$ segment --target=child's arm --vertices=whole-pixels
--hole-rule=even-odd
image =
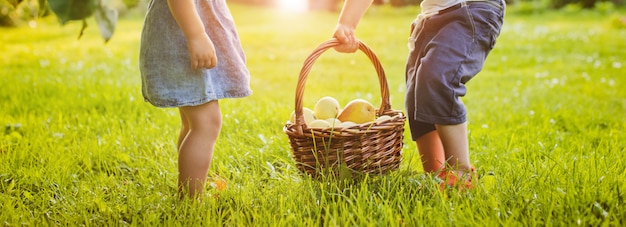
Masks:
[[[168,4],[171,12],[185,36],[187,40],[188,49],[190,54],[191,67],[194,69],[201,68],[213,68],[217,63],[217,59],[214,45],[208,36],[205,31],[204,25],[199,16],[194,1],[192,0],[168,0]]]
[[[334,31],[333,37],[344,43],[340,45],[335,47],[335,50],[342,52],[349,52],[347,53],[355,52],[358,48],[358,44],[357,39],[355,33],[356,28],[360,20],[367,10],[371,4],[373,0],[345,0],[339,19],[338,23]]]

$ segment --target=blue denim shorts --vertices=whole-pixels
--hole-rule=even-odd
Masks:
[[[452,125],[466,122],[467,111],[461,99],[466,93],[465,84],[475,76],[483,67],[486,57],[493,48],[502,26],[505,12],[505,3],[501,0],[487,0],[483,1],[468,1],[440,11],[436,14],[422,19],[418,17],[411,23],[411,35],[409,39],[409,55],[406,66],[406,109],[410,128],[413,140],[435,129],[435,124]]]

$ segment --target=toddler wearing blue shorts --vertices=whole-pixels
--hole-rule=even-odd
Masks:
[[[466,110],[460,98],[466,94],[465,84],[475,76],[482,68],[488,54],[494,46],[502,25],[504,13],[504,2],[500,0],[462,1],[444,9],[437,10],[442,7],[430,6],[427,4],[434,1],[425,0],[422,5],[424,11],[412,22],[409,43],[409,55],[406,66],[406,108],[413,141],[436,128],[434,124],[452,125],[466,122]]]
[[[501,31],[505,12],[505,4],[503,0],[424,0],[421,4],[421,11],[411,25],[409,40],[409,53],[406,64],[405,78],[407,90],[405,104],[412,139],[416,142],[417,148],[420,154],[423,168],[426,173],[435,175],[441,180],[440,189],[451,187],[471,188],[476,169],[470,164],[467,125],[467,111],[461,99],[467,92],[465,84],[480,72]],[[333,37],[343,42],[334,49],[340,52],[355,52],[358,48],[355,30],[361,18],[371,3],[371,0],[345,0]]]

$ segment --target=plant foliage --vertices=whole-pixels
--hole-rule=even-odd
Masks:
[[[83,25],[79,34],[79,38],[81,37],[87,26],[87,18],[95,14],[96,21],[100,30],[103,39],[108,43],[114,32],[118,15],[117,10],[110,8],[103,4],[101,0],[48,0],[50,8],[57,16],[61,24],[65,24],[70,21],[75,20],[79,20],[83,22]]]

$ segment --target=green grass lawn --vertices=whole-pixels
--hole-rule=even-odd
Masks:
[[[199,203],[177,200],[175,141],[179,125],[177,109],[158,109],[143,101],[137,60],[143,15],[130,15],[120,20],[112,40],[104,45],[93,19],[81,39],[77,39],[80,22],[60,26],[54,18],[40,19],[36,27],[0,28],[0,127],[0,203],[0,226],[78,225],[257,226],[533,226],[624,226],[626,218],[626,144],[626,89],[626,30],[612,25],[620,11],[609,14],[585,11],[575,13],[555,12],[531,15],[508,13],[501,36],[483,71],[468,84],[469,93],[464,99],[469,111],[471,158],[484,182],[472,191],[438,193],[435,182],[423,176],[418,154],[407,130],[401,168],[385,176],[369,176],[352,181],[316,180],[299,174],[291,157],[288,138],[282,130],[294,108],[295,88],[303,61],[317,45],[329,38],[337,20],[337,14],[324,12],[292,14],[262,8],[231,5],[248,59],[254,94],[248,98],[221,100],[224,123],[210,172],[211,177],[220,177],[229,181],[226,190],[207,187],[208,198]],[[374,50],[384,67],[389,85],[392,108],[404,110],[404,65],[409,24],[419,8],[372,7],[361,22],[357,35]],[[364,54],[340,54],[331,50],[322,55],[309,75],[303,100],[305,106],[312,107],[319,97],[331,95],[343,103],[356,98],[364,98],[379,106],[380,96],[375,72]]]

